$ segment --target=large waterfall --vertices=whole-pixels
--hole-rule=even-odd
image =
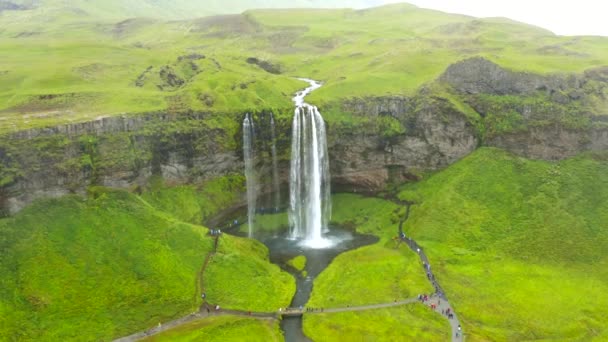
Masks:
[[[304,103],[304,98],[307,94],[321,86],[318,82],[307,80],[312,86],[297,94],[294,100],[296,107],[292,127],[292,139],[290,185],[290,204],[289,217],[291,237],[295,239],[304,239],[303,245],[314,248],[322,248],[327,246],[331,243],[323,237],[323,232],[327,230],[331,212],[329,161],[327,150],[325,123],[317,108],[308,104]]]
[[[276,211],[281,206],[280,200],[280,186],[278,170],[278,166],[276,146],[276,134],[275,123],[274,118],[272,114],[270,114],[271,139],[271,148],[272,164],[273,170],[272,175],[274,199],[274,203],[273,204]]]
[[[247,192],[248,216],[248,233],[249,237],[253,237],[254,219],[256,211],[257,187],[257,183],[255,171],[254,150],[254,146],[253,142],[254,136],[254,125],[252,115],[247,114],[243,122],[243,147],[245,170]]]

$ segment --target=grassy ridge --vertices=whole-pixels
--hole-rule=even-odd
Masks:
[[[460,315],[472,339],[479,340],[489,339],[508,340],[559,338],[590,339],[605,333],[605,318],[608,313],[606,258],[608,235],[605,222],[608,211],[608,164],[604,155],[585,155],[557,163],[525,160],[494,149],[481,149],[460,162],[420,183],[407,186],[400,195],[404,198],[417,197],[422,204],[413,207],[411,217],[404,229],[424,246],[435,267],[435,273]]]
[[[38,202],[12,218],[0,221],[0,245],[3,257],[0,261],[0,339],[37,340],[51,341],[62,340],[106,340],[144,329],[195,310],[199,304],[199,286],[196,278],[205,257],[212,247],[212,240],[206,235],[207,229],[177,220],[169,214],[156,209],[141,199],[125,192],[97,189],[85,199],[74,196]],[[273,308],[288,305],[295,287],[293,278],[268,262],[267,250],[257,242],[224,236],[218,258],[211,263],[214,267],[204,278],[209,300],[216,301],[225,307],[241,308],[251,305],[253,309]],[[245,284],[251,280],[253,273],[258,287],[255,294],[243,286],[231,288],[226,286],[228,278],[232,284]],[[227,264],[222,259],[229,259],[240,267]]]
[[[284,340],[277,320],[265,321],[255,319],[230,316],[217,316],[190,323],[182,327],[174,329],[146,339],[144,341],[156,342],[169,341],[207,341],[211,342],[216,341],[243,341],[244,336],[247,336],[247,341],[255,342],[280,341]]]

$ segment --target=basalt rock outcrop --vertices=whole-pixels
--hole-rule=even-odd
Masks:
[[[546,91],[552,94],[559,91],[582,89],[586,81],[585,77],[573,74],[565,75],[555,75],[545,76],[537,74],[525,72],[515,72],[504,68],[482,57],[474,57],[462,61],[449,66],[440,79],[450,85],[459,92],[469,94],[521,95],[527,95],[536,91]]]
[[[426,98],[382,97],[345,101],[342,110],[350,112],[357,116],[367,116],[373,118],[389,117],[397,121],[403,128],[402,133],[387,136],[378,127],[378,121],[373,121],[366,129],[350,130],[344,127],[339,128],[329,127],[329,146],[333,182],[334,186],[372,191],[381,188],[388,182],[400,182],[417,178],[419,172],[442,169],[478,148],[478,138],[474,127],[461,112],[457,110],[446,100],[438,98]]]
[[[566,74],[544,75],[511,71],[483,58],[478,57],[464,60],[449,67],[439,80],[455,91],[460,98],[478,113],[485,129],[482,145],[498,147],[529,158],[552,160],[558,160],[573,156],[584,151],[608,150],[608,67],[592,68],[581,74]]]

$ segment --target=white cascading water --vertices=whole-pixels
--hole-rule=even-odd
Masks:
[[[272,159],[273,175],[272,173],[273,179],[274,207],[277,211],[280,206],[280,187],[278,170],[278,166],[276,146],[276,140],[275,123],[273,115],[271,113],[270,117],[271,133],[271,151]]]
[[[302,245],[312,248],[323,248],[331,245],[331,241],[323,237],[323,233],[327,231],[331,212],[329,161],[327,149],[325,123],[317,108],[308,104],[304,103],[304,98],[307,94],[321,86],[321,84],[312,80],[302,79],[310,83],[311,87],[297,94],[294,100],[296,107],[292,127],[292,140],[290,186],[290,204],[289,217],[291,238],[296,239],[303,239]]]
[[[253,141],[254,137],[254,126],[253,119],[250,114],[247,114],[243,122],[243,147],[245,170],[247,193],[248,215],[248,236],[252,238],[254,231],[254,219],[256,210],[257,188],[257,183],[255,171],[254,158],[255,158]]]

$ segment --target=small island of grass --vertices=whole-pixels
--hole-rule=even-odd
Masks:
[[[304,255],[300,255],[288,261],[287,264],[292,267],[299,271],[303,271],[306,265],[307,260],[305,256]]]

